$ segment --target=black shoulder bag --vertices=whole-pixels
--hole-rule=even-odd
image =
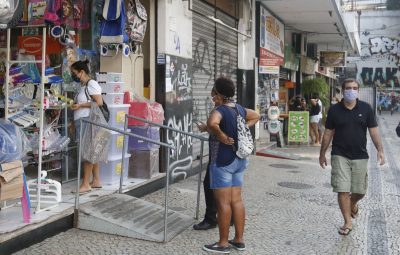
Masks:
[[[103,100],[103,105],[99,107],[106,121],[108,122],[110,118],[110,113],[107,105],[104,100],[103,98],[102,102]],[[85,89],[85,93],[88,101],[90,101],[91,97],[89,94],[88,88],[88,84],[90,80],[86,83]]]
[[[400,136],[400,121],[398,125],[396,128],[396,133],[399,138]]]

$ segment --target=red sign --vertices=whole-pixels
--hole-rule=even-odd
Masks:
[[[18,48],[20,49],[24,49],[26,54],[37,55],[41,55],[42,53],[42,37],[41,35],[39,36],[18,36]],[[46,54],[59,54],[61,51],[61,44],[55,39],[47,35],[46,40]]]
[[[284,64],[284,58],[267,50],[263,48],[260,48],[260,60],[259,65],[262,66],[279,66]]]

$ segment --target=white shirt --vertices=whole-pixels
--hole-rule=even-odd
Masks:
[[[101,95],[102,90],[101,89],[100,85],[94,80],[90,80],[87,85],[88,86],[88,90],[89,96],[94,95]],[[86,86],[81,86],[80,89],[79,93],[76,95],[75,99],[75,103],[79,104],[86,103],[91,101],[91,98],[88,99],[85,93]],[[79,120],[77,119],[88,117],[90,114],[90,108],[84,107],[83,107],[76,110],[74,112],[74,120]]]
[[[320,99],[318,101],[319,108],[320,106],[320,111],[318,115],[318,116],[321,120],[323,117],[322,110],[322,106],[323,108],[322,103]]]

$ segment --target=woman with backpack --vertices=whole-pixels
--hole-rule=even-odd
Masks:
[[[235,87],[233,81],[227,78],[222,77],[217,79],[211,93],[212,99],[215,104],[215,108],[211,113],[207,122],[207,128],[210,133],[210,187],[213,191],[217,203],[219,235],[220,237],[218,242],[203,247],[203,250],[216,253],[230,253],[230,246],[238,250],[245,250],[245,245],[243,240],[243,236],[245,220],[245,209],[243,204],[241,195],[244,171],[248,164],[248,159],[238,157],[237,152],[239,144],[238,137],[244,134],[238,134],[238,118],[239,113],[249,127],[256,124],[260,118],[259,114],[252,110],[243,107],[232,100],[235,93]],[[235,236],[233,240],[228,240],[230,223],[232,214],[235,228]]]
[[[90,76],[88,64],[88,60],[84,61],[80,61],[74,62],[71,66],[71,75],[74,81],[80,83],[81,85],[79,92],[75,97],[75,103],[71,107],[74,112],[74,118],[76,137],[77,142],[80,138],[80,119],[86,119],[89,117],[91,109],[91,102],[92,100],[96,102],[99,107],[103,105],[102,93],[100,85],[94,80]],[[99,163],[94,164],[86,161],[83,164],[84,171],[83,176],[83,180],[78,193],[85,193],[91,191],[92,188],[102,188],[99,175]],[[82,130],[84,134],[87,124],[87,122],[82,122]],[[91,176],[93,179],[91,183],[90,182]]]

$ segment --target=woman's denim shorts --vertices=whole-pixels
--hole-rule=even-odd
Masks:
[[[249,163],[248,159],[243,159],[236,157],[232,163],[226,166],[217,167],[215,162],[210,165],[210,189],[217,189],[229,187],[242,186],[243,182],[244,171],[247,167]]]

